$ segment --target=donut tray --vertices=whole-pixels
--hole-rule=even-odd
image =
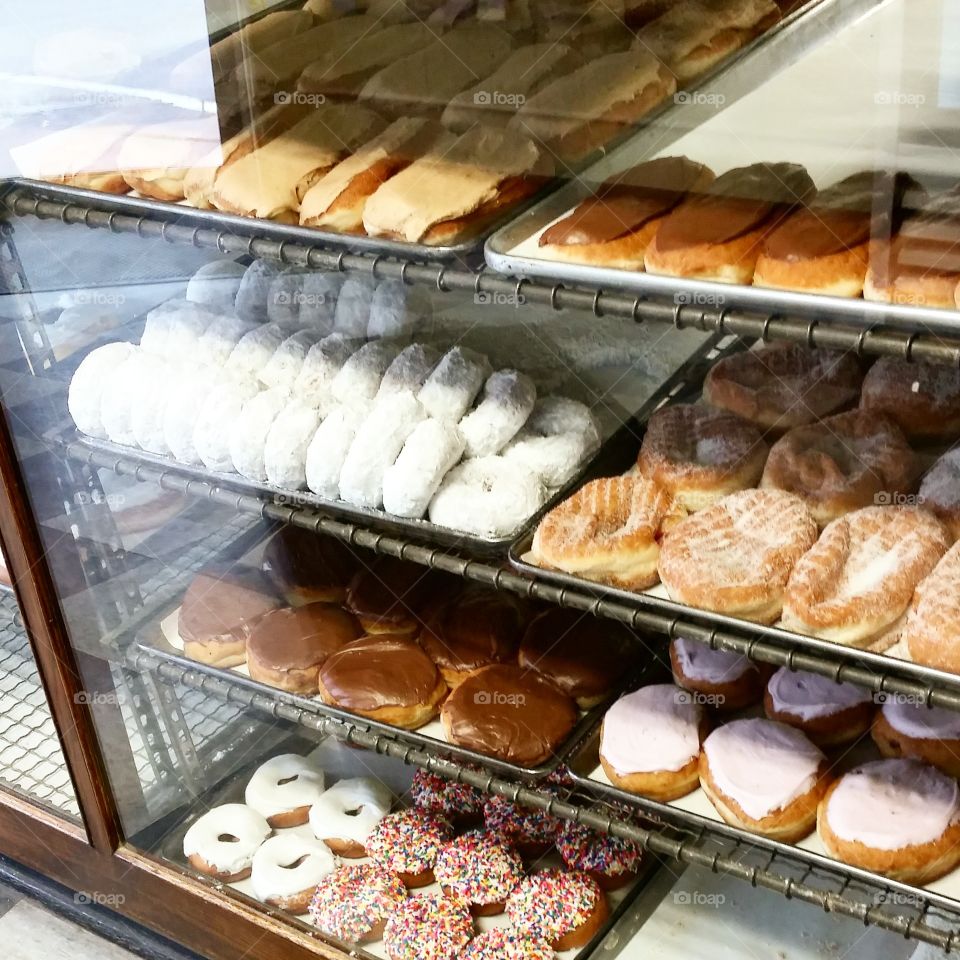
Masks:
[[[317,745],[296,737],[287,748],[270,753],[292,752],[309,753],[326,773],[328,787],[341,779],[372,776],[383,781],[400,800],[395,809],[409,806],[407,795],[412,777],[412,769],[392,759],[355,751],[332,739],[324,739]],[[647,856],[636,880],[624,889],[607,893],[611,915],[585,946],[556,954],[558,960],[585,960],[602,946],[605,953],[629,942],[634,931],[629,923],[632,907],[662,865],[656,857]],[[245,786],[251,775],[267,757],[260,757],[243,769],[212,788],[188,810],[181,811],[179,820],[169,823],[159,843],[159,854],[191,871],[202,882],[218,883],[196,872],[186,863],[182,850],[183,836],[198,816],[212,807],[226,803],[243,803]],[[268,907],[285,921],[300,924],[313,935],[328,940],[347,955],[365,960],[387,960],[382,941],[358,947],[317,931],[307,914],[298,915]],[[262,905],[255,895],[249,879],[222,885],[237,894]],[[476,930],[480,932],[506,925],[505,915],[475,918]],[[557,853],[549,853],[533,866],[538,869],[563,866]],[[275,834],[313,836],[310,825],[275,830]],[[441,888],[436,883],[413,891],[411,895],[439,893]],[[366,860],[338,860],[344,863],[360,863]]]

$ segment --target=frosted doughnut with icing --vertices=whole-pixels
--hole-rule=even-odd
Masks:
[[[700,695],[702,703],[716,710],[725,712],[738,710],[757,702],[762,698],[764,690],[764,673],[758,665],[744,656],[731,651],[712,649],[708,645],[677,636],[671,643],[669,651],[674,682],[680,687]]]
[[[471,458],[487,457],[498,453],[517,433],[527,420],[534,408],[536,397],[536,387],[530,378],[515,370],[500,370],[490,376],[484,386],[483,397],[478,405],[460,421],[460,429],[466,444],[466,455]]]
[[[271,827],[275,828],[296,826],[307,822],[309,809],[323,793],[325,784],[323,772],[306,758],[295,754],[282,754],[269,759],[256,770],[247,785],[244,796],[246,804],[266,818]]]
[[[842,862],[916,885],[926,884],[946,874],[960,863],[960,789],[956,781],[933,767],[913,759],[885,759],[864,764],[845,774],[830,787],[820,805],[818,817],[818,833],[829,854]]]
[[[408,888],[422,887],[434,881],[434,867],[441,850],[452,834],[450,826],[442,820],[431,818],[416,810],[406,810],[385,816],[377,824],[368,837],[365,845],[369,856],[380,865],[397,874]]]
[[[524,878],[507,901],[506,912],[512,926],[523,934],[549,942],[555,950],[560,951],[585,945],[602,925],[609,914],[606,896],[592,877],[582,872],[549,869],[540,871]]]
[[[349,943],[364,944],[380,939],[387,920],[407,898],[406,889],[399,877],[374,863],[343,865],[320,880],[309,908],[311,919],[318,929]]]
[[[784,724],[764,719],[743,719],[732,721],[714,730],[704,741],[700,761],[700,785],[724,821],[732,825],[785,842],[796,842],[809,834],[816,821],[817,805],[827,789],[827,762],[823,753],[800,731]]]
[[[621,698],[607,711],[602,724],[599,751],[601,765],[611,783],[627,791],[662,801],[674,800],[689,793],[698,785],[700,748],[708,728],[702,707],[685,691],[671,684],[658,684],[644,687]]]
[[[470,913],[462,900],[439,894],[428,894],[409,898],[400,905],[387,922],[384,932],[384,948],[389,960],[453,960],[473,935],[473,925]]]
[[[339,856],[352,858],[365,856],[367,839],[383,817],[389,813],[393,798],[388,788],[381,782],[373,778],[359,777],[340,780],[314,801],[309,813],[309,822],[314,834]]]
[[[555,953],[548,943],[517,932],[508,927],[496,927],[480,933],[471,940],[458,955],[461,960],[555,960]]]
[[[271,832],[271,828],[261,815],[249,807],[237,802],[212,808],[192,824],[184,836],[183,853],[194,869],[227,882],[234,882],[250,876],[254,854]]]
[[[251,870],[251,883],[255,896],[263,902],[298,915],[306,913],[317,886],[323,878],[335,870],[335,860],[327,847],[317,841],[288,833],[268,838],[254,855]]]
[[[869,729],[874,712],[873,700],[870,691],[849,683],[838,683],[830,678],[802,671],[791,671],[784,667],[776,671],[769,680],[764,699],[765,711],[769,719],[779,721],[801,730],[817,745],[825,748],[853,742]]]
[[[924,761],[955,777],[960,777],[960,713],[942,708],[930,707],[888,693],[881,709],[874,718],[871,735],[884,757],[909,757]]]
[[[445,895],[460,899],[468,904],[474,916],[491,916],[502,912],[507,898],[523,875],[523,866],[519,855],[506,844],[489,834],[479,831],[471,831],[451,840],[440,850],[434,869],[435,877]]]
[[[603,890],[614,890],[623,888],[636,879],[643,857],[643,848],[631,841],[606,833],[599,832],[573,821],[564,821],[558,833],[557,848],[566,866],[571,870],[584,872],[591,876]]]
[[[68,409],[78,429],[89,436],[106,440],[107,432],[103,425],[101,410],[101,399],[109,372],[120,365],[137,350],[135,345],[123,342],[115,342],[99,347],[87,354],[72,377],[68,393]]]

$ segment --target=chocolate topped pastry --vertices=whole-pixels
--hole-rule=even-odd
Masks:
[[[433,662],[415,641],[403,636],[377,635],[363,637],[349,643],[328,658],[319,671],[319,693],[324,702],[379,721],[414,730],[433,718],[448,688]]]
[[[255,626],[263,616],[281,606],[281,600],[272,586],[260,571],[234,565],[211,564],[198,572],[185,593],[179,614],[178,631],[183,642],[185,655],[197,661],[224,667],[242,664],[246,658],[246,641]]]
[[[383,633],[410,636],[419,630],[417,612],[430,586],[430,573],[421,566],[381,554],[354,576],[347,587],[346,606],[360,621],[365,631],[371,634]]]
[[[575,702],[553,684],[535,672],[514,665],[500,664],[483,668],[464,680],[451,694],[442,707],[441,717],[447,737],[452,743],[507,762],[525,766],[544,764],[577,724],[578,714]]]
[[[338,606],[322,602],[314,602],[303,606],[272,611],[262,618],[252,631],[247,642],[247,663],[251,678],[297,693],[314,694],[318,692],[318,670],[329,656],[363,633],[356,618]]]
[[[628,672],[636,661],[636,640],[626,627],[613,621],[601,620],[578,611],[556,608],[542,613],[530,623],[520,645],[519,665],[537,672],[575,699],[581,708],[588,709],[601,701],[610,693],[618,679]]]
[[[473,672],[490,664],[514,661],[527,617],[526,610],[517,599],[503,593],[466,588],[453,598],[440,601],[425,618],[425,624],[418,640],[437,666],[452,689]]]
[[[309,603],[315,601],[344,602],[346,589],[358,566],[356,558],[347,546],[339,541],[287,523],[270,539],[263,553],[262,570],[275,586],[292,603]]]
[[[707,187],[714,177],[707,167],[683,157],[666,157],[650,161],[626,171],[601,185],[594,196],[583,200],[570,214],[548,227],[539,238],[541,253],[552,258],[581,261],[625,268],[642,268],[645,251],[663,218],[680,203],[690,191]]]

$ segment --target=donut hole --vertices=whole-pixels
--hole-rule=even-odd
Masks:
[[[288,777],[282,778],[277,781],[277,786],[283,786],[299,779],[299,773],[295,773]]]
[[[290,870],[298,869],[308,858],[308,854],[304,854],[289,863],[283,863],[277,864],[281,869]]]
[[[357,817],[364,811],[364,807],[362,804],[354,808],[346,809],[341,811],[344,816],[351,817]]]
[[[223,833],[218,835],[218,841],[224,843],[236,843],[240,842],[239,838],[232,834],[227,833]]]

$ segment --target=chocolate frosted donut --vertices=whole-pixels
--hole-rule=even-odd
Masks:
[[[381,633],[412,636],[419,628],[417,612],[430,586],[430,574],[423,567],[388,556],[377,557],[354,576],[347,587],[346,607],[359,619],[365,631],[371,634]]]
[[[441,717],[448,739],[455,744],[520,766],[535,766],[546,761],[575,726],[578,716],[575,701],[537,673],[511,665],[493,665],[477,671],[459,685],[443,705]]]
[[[357,559],[347,546],[334,539],[289,524],[284,526],[270,539],[263,553],[262,570],[276,587],[293,604],[321,601],[342,603],[346,595],[346,588],[357,568]]]
[[[467,588],[454,598],[437,603],[426,617],[419,639],[420,644],[437,665],[449,685],[453,688],[473,672],[490,664],[514,661],[527,616],[520,602],[507,594]]]
[[[326,659],[319,672],[319,693],[324,702],[375,720],[411,729],[421,726],[433,718],[447,691],[446,684],[433,662],[415,641],[403,636],[375,635],[354,640]]]
[[[588,709],[603,700],[635,661],[636,642],[628,629],[619,623],[599,619],[581,612],[555,608],[542,613],[531,622],[523,638],[519,653],[519,666],[537,672],[575,700],[582,709]]]
[[[246,661],[246,641],[254,627],[264,615],[280,607],[281,601],[272,586],[259,571],[225,564],[211,564],[197,573],[186,592],[179,613],[178,628],[186,656],[197,661],[223,667],[235,666]]]
[[[318,693],[318,670],[329,656],[360,636],[362,631],[355,617],[333,604],[317,602],[298,607],[273,611],[261,619],[247,640],[247,663],[251,678],[294,692],[311,695]]]

